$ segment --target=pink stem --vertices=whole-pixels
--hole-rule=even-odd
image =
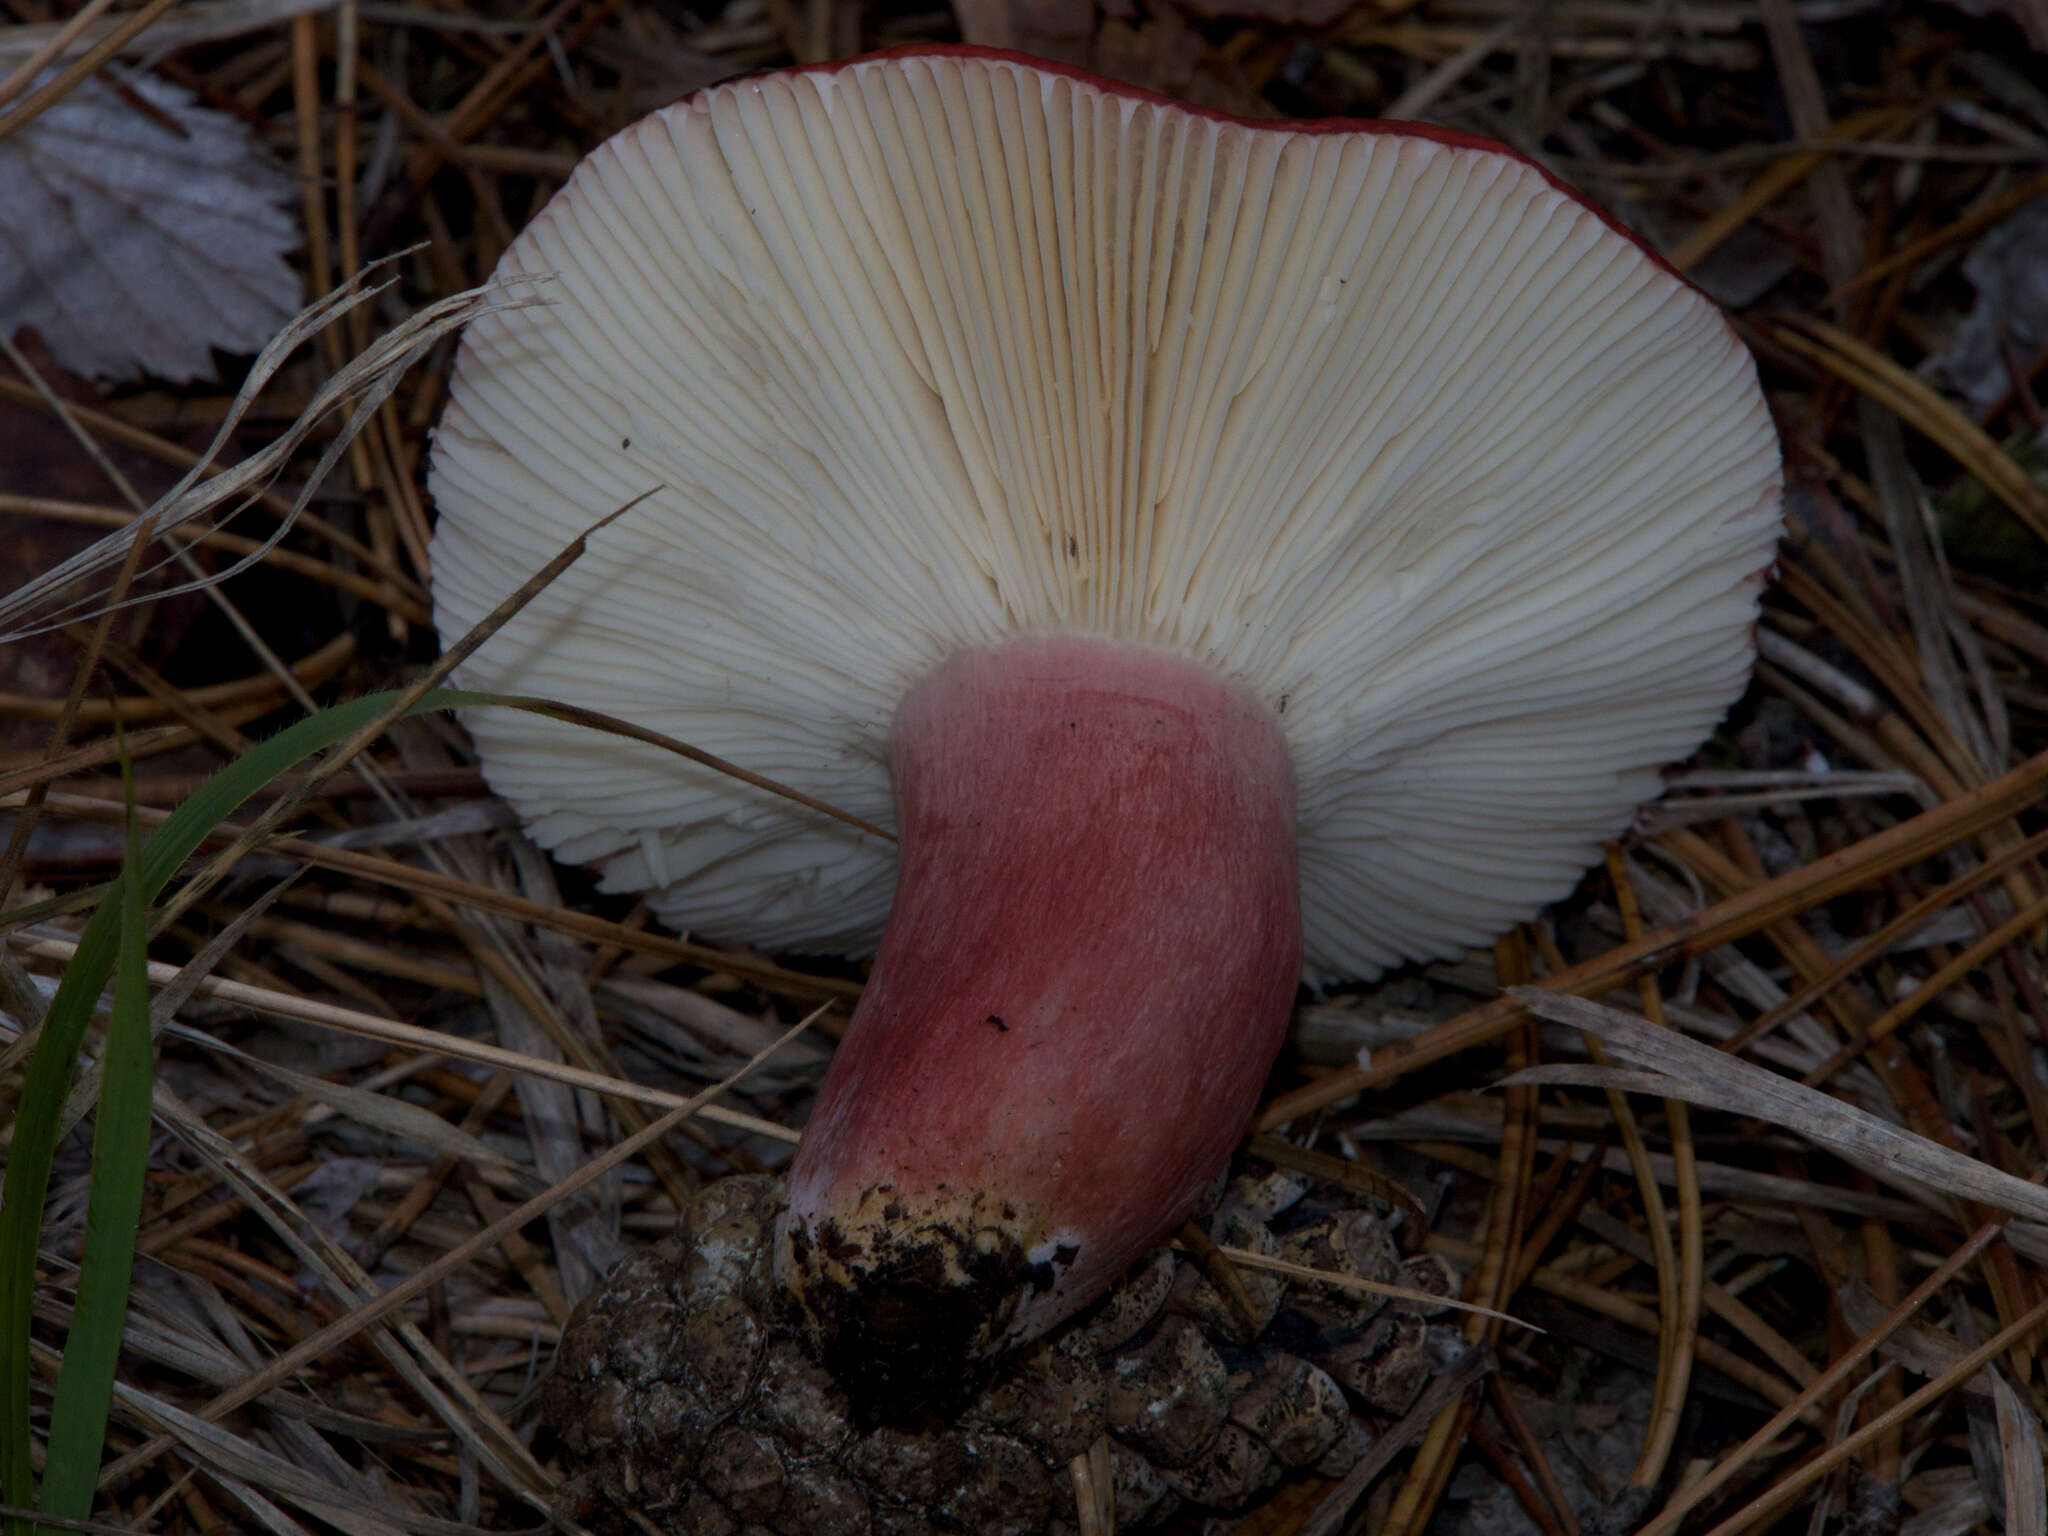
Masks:
[[[849,1386],[928,1397],[957,1379],[966,1363],[1039,1334],[1099,1294],[1184,1218],[1244,1130],[1283,1035],[1302,966],[1292,770],[1273,711],[1208,668],[1167,654],[1075,635],[1025,639],[954,657],[910,692],[898,712],[892,750],[901,840],[897,895],[872,974],[793,1163],[778,1270]]]

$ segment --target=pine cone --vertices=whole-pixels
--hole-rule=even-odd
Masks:
[[[1372,1443],[1371,1421],[1405,1412],[1436,1358],[1457,1348],[1455,1333],[1381,1297],[1243,1268],[1227,1295],[1190,1255],[1162,1248],[1085,1314],[992,1374],[964,1405],[858,1403],[808,1354],[771,1281],[771,1254],[783,1187],[772,1177],[733,1177],[711,1184],[695,1199],[679,1234],[630,1259],[570,1319],[541,1410],[581,1469],[561,1488],[560,1513],[604,1536],[672,1532],[688,1536],[926,1536],[943,1531],[1008,1536],[1074,1532],[1078,1520],[1068,1465],[1108,1435],[1118,1530],[1143,1529],[1187,1506],[1236,1511],[1297,1470],[1339,1477]],[[1401,1261],[1382,1217],[1329,1199],[1296,1174],[1274,1173],[1231,1180],[1205,1217],[1212,1240],[1322,1269],[1451,1295],[1457,1277],[1435,1256]]]

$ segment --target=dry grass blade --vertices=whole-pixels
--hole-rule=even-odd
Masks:
[[[2044,1489],[2042,1429],[2036,1416],[2002,1374],[1993,1373],[1993,1387],[2003,1479],[2005,1536],[2041,1536],[2048,1527],[2048,1489]]]
[[[1582,1527],[1558,1476],[1506,1378],[1497,1372],[1487,1382],[1488,1401],[1506,1426],[1531,1469],[1541,1492],[1566,1536],[1582,1536]]]
[[[109,608],[97,615],[83,650],[83,656],[56,719],[56,726],[42,752],[46,761],[62,753],[109,641],[113,609],[125,603],[137,578],[142,553],[159,522],[154,514],[139,509],[129,546],[121,551]],[[86,437],[47,383],[9,337],[0,333],[0,348],[13,368],[27,380],[90,453],[97,447]],[[46,784],[39,782],[31,793],[27,813],[16,822],[4,860],[0,860],[0,904],[5,904],[38,814],[38,806]]]
[[[381,292],[388,283],[367,285],[364,273],[300,314],[259,356],[208,451],[180,481],[148,508],[149,518],[105,538],[0,598],[0,643],[20,640],[74,622],[82,613],[72,609],[28,623],[57,593],[125,558],[140,528],[166,533],[228,502],[260,494],[281,472],[294,453],[332,413],[355,402],[277,530],[255,551],[207,582],[214,585],[254,563],[289,530],[291,519],[304,509],[354,437],[408,369],[436,343],[482,313],[540,302],[536,294],[489,285],[436,301],[388,332],[321,387],[284,434],[231,468],[202,480],[203,469],[221,452],[266,385],[299,346]],[[85,609],[96,612],[123,606],[89,603]],[[159,601],[181,588],[133,601]]]
[[[1957,983],[2048,919],[2048,897],[2042,897],[1978,938],[1933,973],[1914,992],[1893,1005],[1864,1029],[1860,1038],[1808,1073],[1805,1079],[1810,1085],[1825,1082],[1870,1045],[1889,1037]]]
[[[1775,339],[1790,350],[1817,363],[1877,401],[1941,447],[2004,502],[2039,537],[2048,541],[2048,497],[1995,441],[1940,395],[1871,346],[1822,321],[1807,317],[1776,328]]]
[[[293,504],[275,490],[258,489],[249,495],[248,502],[281,520],[293,520],[307,532],[414,600],[425,601],[425,590],[390,557],[360,541],[334,523],[310,511],[293,512]],[[220,437],[202,453],[193,451],[103,409],[67,402],[64,408],[70,418],[97,439],[115,447],[131,449],[152,461],[180,471],[203,473],[219,454]],[[0,377],[0,401],[49,408],[39,392],[22,380]],[[310,308],[295,325],[323,312],[323,305],[339,302],[343,295],[338,293]],[[237,397],[238,403],[250,394],[246,387]]]
[[[123,46],[131,54],[146,49],[158,52],[231,37],[270,26],[300,12],[330,9],[336,0],[186,0],[152,29],[148,38],[134,40]],[[66,30],[60,22],[17,24],[0,30],[0,60],[40,54]],[[59,53],[82,44],[90,48],[121,23],[111,20],[88,26],[78,36],[59,46]]]
[[[289,1087],[294,1093],[324,1105],[362,1125],[379,1129],[398,1139],[420,1143],[437,1151],[482,1165],[498,1167],[522,1180],[529,1172],[493,1145],[449,1123],[445,1118],[407,1100],[299,1072],[210,1038],[204,1048]]]
[[[210,722],[207,730],[199,730],[189,721],[180,728],[180,744],[213,736],[218,746],[220,733],[248,720],[251,705],[259,715],[275,708],[282,699],[327,682],[356,656],[355,636],[344,633],[278,674],[265,670],[232,681],[179,691],[162,690],[168,697],[157,696],[86,700],[76,713],[80,722],[97,726],[143,722],[167,716],[202,716]],[[65,764],[81,765],[90,757],[103,761],[107,747],[103,742],[83,754],[52,759],[38,768],[5,775],[3,793],[61,776]],[[51,720],[57,718],[62,707],[49,701],[0,695],[8,714],[20,720]]]
[[[93,627],[81,663],[64,700],[44,754],[46,760],[61,754],[98,666],[100,654],[108,639],[111,614],[103,614]],[[23,813],[15,819],[4,855],[0,855],[0,905],[5,905],[18,875],[46,795],[48,780],[39,780],[30,791]],[[114,586],[115,601],[121,601],[132,583],[141,550],[145,543],[149,519],[145,517],[120,567]],[[114,744],[117,752],[125,750],[118,736]]]
[[[649,931],[629,929],[592,914],[554,906],[377,855],[350,851],[303,838],[285,836],[266,839],[262,851],[414,894],[441,898],[457,906],[489,913],[599,944],[614,944],[633,952],[738,975],[799,996],[853,1000],[861,994],[860,983],[842,978],[807,974],[750,956]],[[103,892],[90,890],[8,911],[0,927],[13,929],[88,907]],[[77,797],[54,796],[51,803],[69,808],[74,815],[88,809]],[[166,812],[145,810],[138,817],[145,825],[164,820]],[[225,823],[213,846],[242,829]]]
[[[1948,1332],[1916,1323],[1907,1323],[1893,1330],[1879,1347],[1879,1353],[1917,1375],[1932,1378],[1951,1368],[1966,1351],[1966,1346]],[[1887,1309],[1865,1282],[1854,1279],[1837,1289],[1835,1294],[1846,1324],[1861,1335],[1879,1327]],[[1982,1395],[1990,1394],[1991,1372],[1986,1372],[1966,1385],[1965,1390]]]
[[[1565,1065],[1532,1068],[1508,1081],[1621,1088],[1658,1094],[1760,1120],[1789,1129],[1886,1178],[1901,1174],[1933,1188],[2039,1221],[2048,1221],[2048,1190],[1737,1058],[1603,1005],[1532,988],[1515,988],[1512,994],[1537,1016],[1596,1034],[1634,1071]]]
[[[1689,1386],[1702,1286],[1698,1180],[1689,1123],[1683,1104],[1666,1101],[1666,1116],[1671,1135],[1679,1199],[1678,1240],[1674,1242],[1659,1187],[1649,1172],[1647,1151],[1624,1094],[1610,1094],[1610,1112],[1621,1129],[1636,1177],[1658,1283],[1659,1361],[1653,1392],[1654,1404],[1630,1487],[1648,1491],[1660,1482],[1676,1438]],[[1608,845],[1606,863],[1627,939],[1639,939],[1644,927],[1627,858],[1618,845]],[[1644,1014],[1655,1027],[1664,1025],[1662,997],[1652,976],[1636,978]],[[1601,1058],[1594,1039],[1586,1039],[1597,1064]]]
[[[152,1037],[160,1036],[175,1014],[296,876],[278,883],[235,915],[167,984],[157,988],[148,1008]],[[102,1076],[102,1061],[92,1058],[79,1066],[63,1110],[61,1134],[68,1135],[90,1110],[98,1098]],[[25,1048],[34,1042],[26,1031],[18,1047]],[[5,1145],[12,1128],[0,1133],[0,1148]]]
[[[413,622],[431,623],[431,613],[424,604],[384,582],[327,561],[276,546],[275,541],[257,540],[214,529],[173,531],[169,536],[178,542],[253,558],[262,563],[286,570],[386,607]],[[134,523],[134,516],[117,508],[78,501],[0,494],[0,515],[44,518],[114,529],[127,529]]]
[[[1742,227],[1829,160],[1828,150],[1813,148],[1786,154],[1740,193],[1665,252],[1666,259],[1677,269],[1684,272],[1702,261]],[[1823,138],[1829,141],[1849,141],[1894,133],[1917,115],[1910,109],[1888,107],[1873,109],[1838,120],[1828,128]]]
[[[231,1433],[164,1398],[123,1387],[121,1401],[131,1415],[158,1432],[175,1437],[195,1459],[214,1472],[224,1472],[280,1496],[309,1513],[349,1530],[352,1536],[393,1536],[409,1531],[421,1536],[482,1536],[472,1524],[425,1516],[387,1498],[380,1501],[336,1487],[324,1473],[311,1471],[244,1436]]]
[[[199,1418],[212,1422],[256,1397],[386,1317],[510,1235],[669,1134],[768,1059],[781,1044],[796,1038],[825,1011],[823,1006],[755,1055],[740,1071],[676,1107],[591,1160],[572,1177],[527,1200],[334,1323],[314,1332],[233,1388],[214,1397],[199,1412]],[[162,1436],[111,1464],[101,1477],[103,1485],[170,1448],[169,1438]]]
[[[156,1115],[265,1226],[327,1295],[358,1305],[378,1294],[377,1286],[349,1252],[315,1224],[264,1173],[254,1159],[209,1127],[161,1084],[156,1091]],[[380,1318],[371,1330],[370,1344],[413,1395],[503,1487],[531,1500],[548,1486],[548,1478],[515,1433],[478,1396],[470,1383],[413,1322],[403,1320],[387,1325]],[[120,1460],[100,1472],[99,1486],[104,1489],[124,1474]],[[161,1451],[169,1436],[151,1442]]]
[[[1724,1042],[1723,1048],[1733,1052],[1742,1050],[1808,1009],[1837,986],[1883,955],[1897,940],[1916,929],[1944,909],[1955,905],[1984,883],[2048,849],[2048,832],[2041,832],[1999,852],[1956,879],[1912,903],[1833,963],[1826,972],[1809,980]]]
[[[1736,1536],[1764,1521],[1800,1498],[1810,1486],[1865,1450],[1876,1439],[1914,1417],[1964,1383],[1996,1355],[2035,1336],[2048,1322],[2048,1301],[2043,1301],[1964,1357],[1955,1367],[1864,1425],[1820,1455],[1815,1456],[1711,1530],[1707,1536]],[[1637,1536],[1650,1536],[1650,1526]]]
[[[1963,216],[1871,264],[1826,297],[1830,304],[1911,268],[1940,252],[1943,248],[1984,231],[2048,192],[2048,172],[2026,179],[1975,205]]]
[[[0,116],[0,143],[22,130],[133,41],[175,5],[178,0],[148,0],[144,6],[121,20],[112,30],[92,45],[83,56],[71,62],[47,83],[28,94],[18,104]]]
[[[1557,1271],[1554,1266],[1538,1265],[1529,1272],[1526,1283],[1545,1293],[1596,1316],[1607,1318],[1654,1342],[1660,1336],[1662,1326],[1656,1312],[1626,1299],[1618,1289],[1594,1284]],[[1711,1367],[1755,1394],[1758,1400],[1782,1407],[1798,1402],[1798,1387],[1769,1371],[1754,1365],[1738,1352],[1694,1334],[1692,1346],[1696,1363]],[[1462,1264],[1477,1263],[1482,1253],[1476,1245],[1441,1234],[1433,1234],[1428,1241],[1430,1251],[1442,1253]],[[1818,1422],[1817,1416],[1802,1410],[1801,1417]]]
[[[168,925],[228,875],[234,866],[287,820],[330,779],[387,730],[393,722],[404,717],[534,597],[581,556],[591,538],[638,506],[651,490],[624,503],[573,540],[459,639],[445,646],[441,655],[421,676],[396,693],[376,714],[346,739],[337,744],[288,791],[276,799],[162,906],[158,925]]]
[[[2000,1234],[2000,1223],[1983,1226],[1953,1252],[1877,1325],[1868,1330],[1815,1380],[1808,1384],[1793,1403],[1787,1405],[1707,1474],[1679,1491],[1659,1514],[1640,1529],[1635,1536],[1669,1536],[1689,1512],[1720,1491],[1747,1466],[1760,1457],[1794,1421],[1843,1384],[1882,1343],[1929,1302]]]
[[[0,108],[18,96],[42,70],[76,40],[80,34],[108,8],[112,0],[90,0],[78,12],[58,27],[54,34],[0,82]]]
[[[1431,1309],[1452,1310],[1498,1320],[1540,1335],[1548,1331],[1510,1314],[1458,1299],[1416,1289],[1371,1280],[1364,1277],[1320,1269],[1229,1245],[1218,1245],[1218,1251],[1232,1263],[1346,1290],[1385,1296]]]
[[[553,700],[486,695],[490,701],[652,745],[831,818],[860,831],[892,843],[896,841],[895,833],[815,797],[675,738],[612,715]]]
[[[508,1051],[496,1046],[224,978],[208,977],[197,986],[197,994],[277,1017],[316,1025],[432,1054],[467,1060],[489,1068],[550,1077],[568,1085],[672,1111],[696,1102],[701,1095],[687,1099],[663,1090]],[[779,1124],[706,1103],[691,1112],[756,1134],[794,1143],[797,1133]],[[7,945],[21,954],[67,961],[76,953],[77,943],[65,938],[8,936]],[[160,962],[150,962],[151,983],[165,986],[177,980],[179,968]]]
[[[1543,980],[1545,990],[1599,992],[1757,932],[1784,918],[1878,879],[1996,825],[2048,793],[2048,751],[2018,767],[1927,812],[1725,900],[1685,920],[1659,928]],[[1370,1066],[1344,1068],[1268,1103],[1254,1123],[1262,1132],[1505,1034],[1525,1015],[1522,1003],[1505,997],[1377,1054]]]
[[[1805,1386],[1818,1374],[1816,1368],[1789,1340],[1722,1286],[1709,1282],[1702,1285],[1702,1298],[1706,1308],[1732,1326],[1796,1385]],[[1641,1261],[1649,1257],[1649,1245],[1637,1230],[1595,1206],[1580,1210],[1574,1223],[1621,1253],[1631,1253]],[[1686,1336],[1685,1345],[1689,1358],[1695,1351],[1697,1329]]]
[[[1497,1169],[1487,1194],[1479,1251],[1466,1276],[1463,1293],[1491,1301],[1494,1309],[1505,1308],[1518,1282],[1523,1239],[1531,1223],[1539,1110],[1536,1091],[1511,1085],[1504,1095]],[[1387,1536],[1418,1536],[1429,1526],[1447,1490],[1460,1451],[1478,1411],[1478,1396],[1470,1391],[1441,1410],[1429,1426],[1391,1505],[1386,1522]],[[1524,930],[1514,930],[1494,943],[1492,957],[1494,981],[1503,987],[1528,981],[1532,973],[1531,949]],[[1537,1059],[1538,1043],[1533,1022],[1525,1021],[1505,1035],[1505,1060],[1511,1071]],[[1461,1332],[1469,1346],[1490,1352],[1499,1342],[1504,1327],[1497,1317],[1466,1314]]]

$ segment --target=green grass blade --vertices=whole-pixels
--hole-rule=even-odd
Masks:
[[[0,1503],[82,1518],[96,1479],[125,1303],[149,1123],[151,1077],[144,914],[207,837],[253,795],[318,751],[346,741],[397,707],[404,695],[391,691],[364,696],[308,717],[256,746],[207,780],[135,851],[88,921],[46,1015],[29,1063],[0,1196]],[[78,1316],[60,1377],[43,1503],[35,1502],[29,1411],[31,1314],[36,1259],[51,1170],[77,1057],[97,1001],[120,965],[94,1151],[94,1184],[88,1218],[88,1258],[103,1277],[93,1282],[92,1338],[86,1341],[87,1277],[82,1273]],[[548,714],[655,744],[888,837],[886,832],[687,746],[637,727],[547,701],[435,688],[401,711],[406,716],[453,708],[504,706]],[[140,998],[140,1044],[130,1038],[125,1014]],[[29,1524],[10,1518],[5,1536],[30,1536]],[[102,1154],[113,1186],[101,1194]],[[83,1343],[86,1363],[74,1369],[70,1359]]]
[[[122,901],[111,892],[89,920],[53,999],[27,1069],[0,1199],[0,1504],[35,1507],[29,1411],[31,1310],[38,1243],[62,1113],[77,1059],[95,1005],[115,967],[122,925]],[[272,780],[325,747],[346,739],[389,707],[397,695],[383,692],[350,701],[300,721],[225,767],[173,813],[146,841],[135,866],[138,897],[146,908],[214,828]],[[468,703],[468,695],[439,690],[418,700],[412,714]],[[27,1525],[11,1519],[7,1536],[25,1536]]]
[[[40,1510],[77,1520],[88,1516],[93,1501],[120,1352],[150,1140],[154,1053],[150,1029],[145,909],[139,874],[141,862],[130,794],[127,858],[117,885],[120,917],[115,983],[94,1132],[87,1222],[74,1312],[53,1401]]]

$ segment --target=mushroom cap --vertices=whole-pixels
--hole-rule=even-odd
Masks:
[[[952,47],[751,77],[693,94],[602,144],[505,253],[500,277],[549,275],[543,305],[493,313],[470,325],[433,452],[433,590],[441,633],[457,636],[602,515],[647,495],[459,671],[463,685],[555,697],[629,718],[889,826],[888,740],[899,700],[952,653],[1026,634],[1086,633],[1193,657],[1251,689],[1276,712],[1296,768],[1306,961],[1317,975],[1357,975],[1478,944],[1561,894],[1744,688],[1759,592],[1779,534],[1779,452],[1751,359],[1713,304],[1539,169],[1493,146],[1400,123],[1240,123],[1017,57]],[[668,923],[775,949],[865,951],[890,909],[894,850],[877,839],[662,751],[509,710],[469,718],[491,782],[560,858],[597,864],[608,889],[646,890]]]

